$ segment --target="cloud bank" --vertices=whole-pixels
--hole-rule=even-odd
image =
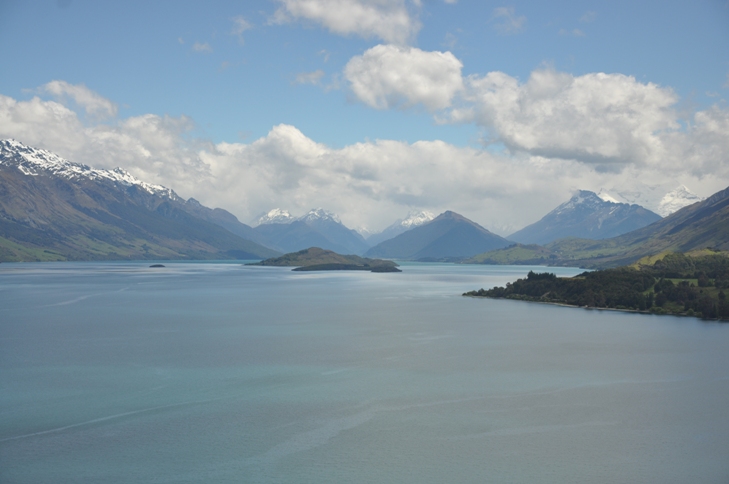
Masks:
[[[150,114],[102,121],[81,117],[73,108],[86,112],[83,103],[34,97],[23,101],[0,95],[0,138],[11,137],[29,145],[49,149],[70,160],[101,168],[123,167],[141,179],[171,187],[184,197],[194,197],[209,206],[227,208],[246,223],[263,211],[279,206],[297,214],[320,205],[339,214],[346,225],[380,230],[415,208],[437,212],[452,209],[505,236],[542,217],[550,209],[567,199],[574,190],[619,187],[623,190],[664,187],[667,191],[682,183],[704,196],[725,187],[729,172],[726,161],[729,151],[729,110],[718,106],[696,113],[688,129],[674,129],[675,118],[670,109],[671,92],[627,78],[604,79],[596,75],[580,79],[549,71],[539,71],[523,85],[505,75],[468,79],[462,96],[474,96],[468,122],[491,123],[526,149],[496,151],[470,147],[460,147],[441,141],[408,142],[389,140],[364,141],[336,149],[314,141],[293,125],[275,125],[267,135],[249,143],[215,143],[189,136],[195,125],[190,118]],[[617,104],[638,101],[654,108],[643,113],[610,116],[604,100],[595,100],[586,94],[591,88],[605,89],[605,82],[617,91],[609,96]],[[548,150],[584,152],[588,149],[601,156],[627,152],[621,171],[599,170],[594,162],[567,156],[550,156]],[[557,120],[571,120],[573,130],[554,141],[542,136],[540,129]],[[589,116],[602,116],[602,125],[590,125],[598,134],[578,125]],[[643,155],[655,149],[648,141],[657,144],[666,156],[655,162]],[[99,105],[116,105],[89,90]],[[632,125],[642,138],[623,128]],[[627,148],[620,144],[621,136],[627,137]],[[432,106],[447,106],[441,99]],[[666,132],[651,132],[668,125]]]

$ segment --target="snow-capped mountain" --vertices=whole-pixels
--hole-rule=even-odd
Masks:
[[[279,208],[275,208],[259,216],[254,223],[254,225],[273,224],[285,224],[290,223],[296,220],[288,211]]]
[[[687,206],[705,200],[692,192],[686,187],[683,185],[680,186],[666,194],[660,201],[657,211],[663,217],[667,216]]]
[[[264,238],[269,246],[274,247],[285,252],[292,252],[312,247],[317,247],[337,252],[343,254],[361,254],[370,247],[359,233],[344,226],[337,215],[322,208],[315,208],[298,218],[292,217],[288,212],[276,209],[268,213],[272,218],[279,217],[277,222],[260,223],[254,230]]]
[[[646,226],[660,219],[659,215],[636,204],[617,203],[610,201],[610,195],[604,192],[602,197],[592,191],[580,190],[568,201],[562,204],[546,215],[540,220],[512,234],[506,238],[525,244],[544,244],[566,237],[575,237],[591,239],[602,239],[617,236]]]
[[[374,246],[384,241],[397,236],[406,231],[429,222],[435,218],[434,214],[428,211],[410,211],[407,215],[405,219],[399,219],[382,231],[382,232],[370,235],[367,239],[367,242]]]
[[[598,197],[604,201],[614,203],[625,203],[627,202],[622,202],[617,199],[609,193],[604,189],[601,189],[597,194]]]
[[[0,140],[0,165],[13,166],[25,175],[32,176],[37,176],[42,172],[54,176],[71,180],[78,180],[85,179],[95,181],[107,181],[127,187],[136,186],[153,195],[160,196],[176,200],[180,199],[173,190],[162,186],[143,182],[124,170],[118,167],[111,170],[97,169],[81,164],[71,162],[49,151],[27,146],[13,139]]]
[[[653,186],[646,185],[640,182],[637,182],[632,185],[625,187],[615,187],[611,189],[601,189],[598,196],[604,200],[619,203],[637,204],[655,212],[664,217],[669,215],[684,207],[703,200],[703,199],[683,185],[681,185],[669,191],[665,185]]]
[[[333,213],[322,208],[316,208],[312,209],[304,215],[297,219],[308,224],[321,222],[326,221],[332,221],[341,225],[341,221],[337,215]]]
[[[232,258],[254,259],[275,256],[277,252],[252,241],[246,235],[256,236],[251,229],[225,210],[208,208],[193,199],[185,201],[168,188],[141,181],[122,169],[105,170],[71,162],[49,151],[33,148],[13,140],[5,140],[0,142],[0,221],[5,248],[0,254],[0,260],[64,260]]]

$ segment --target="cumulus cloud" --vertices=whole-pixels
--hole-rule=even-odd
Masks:
[[[354,94],[359,100],[376,109],[384,109],[394,107],[408,107],[419,103],[431,110],[437,110],[449,107],[455,95],[463,89],[463,81],[461,73],[462,64],[451,52],[429,52],[411,47],[400,47],[392,45],[377,45],[360,56],[353,57],[345,67],[344,74]]]
[[[454,210],[505,236],[542,217],[547,210],[568,199],[573,190],[607,187],[635,188],[637,181],[648,180],[652,187],[666,187],[666,192],[681,182],[704,197],[726,186],[729,170],[725,161],[729,155],[729,110],[718,106],[696,113],[688,130],[669,130],[656,137],[667,156],[659,164],[628,164],[622,172],[596,171],[593,165],[568,158],[550,157],[525,150],[496,152],[470,147],[458,147],[442,141],[407,142],[388,140],[366,141],[336,148],[319,143],[289,124],[274,126],[267,135],[247,143],[214,143],[191,136],[195,124],[190,118],[149,114],[102,122],[81,119],[76,111],[56,100],[33,99],[19,100],[0,95],[0,138],[12,137],[27,144],[51,150],[71,160],[102,168],[122,167],[141,179],[171,187],[183,197],[194,197],[209,206],[227,208],[245,222],[273,207],[283,207],[298,215],[313,207],[322,206],[338,213],[346,224],[381,229],[414,208],[433,211]],[[546,78],[531,83],[528,95],[520,91],[528,88],[502,74],[501,85],[512,85],[509,96],[527,96],[525,104],[533,104],[535,99],[550,99],[575,80],[556,73],[545,73]],[[506,98],[494,113],[511,112],[518,125],[526,114],[509,106],[517,101]],[[553,109],[557,114],[576,109],[546,105],[526,112]],[[530,127],[527,140],[542,138]],[[476,109],[473,117],[483,113]]]
[[[588,11],[579,18],[580,22],[585,23],[590,23],[594,21],[597,16],[597,13],[593,11]]]
[[[325,74],[323,70],[315,70],[317,71],[300,73],[296,74],[295,83],[298,84],[306,84],[319,85],[321,82],[321,80]]]
[[[509,35],[518,33],[524,30],[527,20],[525,16],[517,16],[513,7],[498,7],[493,10],[491,18],[491,22],[498,33],[504,35]]]
[[[192,50],[196,52],[207,53],[213,52],[212,51],[212,47],[207,43],[205,43],[195,42],[192,47]]]
[[[70,98],[85,110],[88,115],[99,117],[111,117],[116,116],[118,108],[116,104],[92,91],[82,84],[73,85],[65,81],[55,80],[46,84],[39,89],[58,98]]]
[[[234,26],[231,32],[232,35],[237,36],[240,44],[243,45],[244,43],[243,32],[244,32],[252,28],[252,25],[242,16],[237,16],[232,19]]]
[[[421,26],[417,18],[413,17],[409,11],[405,0],[277,0],[281,5],[274,14],[271,22],[278,23],[285,23],[300,19],[311,21],[320,24],[332,32],[341,35],[356,35],[367,39],[372,38],[379,38],[389,43],[406,44],[416,35]],[[415,2],[416,8],[420,4]]]
[[[539,69],[533,72],[526,83],[521,83],[515,78],[501,72],[492,72],[484,76],[472,76],[467,79],[467,87],[464,97],[469,107],[453,110],[453,120],[474,122],[493,131],[497,138],[513,149],[554,158],[565,158],[600,164],[619,163],[657,164],[666,156],[665,147],[661,140],[661,133],[679,128],[674,107],[679,98],[672,90],[650,83],[641,83],[630,75],[597,73],[575,76],[550,69]]]

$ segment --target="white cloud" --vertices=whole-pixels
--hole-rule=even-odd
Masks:
[[[116,104],[94,92],[82,84],[73,85],[65,81],[55,80],[46,84],[39,89],[54,96],[59,99],[67,97],[73,99],[79,106],[83,107],[87,114],[97,117],[111,117],[116,116],[118,108]]]
[[[296,74],[295,83],[298,84],[306,84],[319,85],[321,82],[321,80],[325,74],[323,70],[315,70],[317,71],[300,73]]]
[[[590,23],[594,21],[597,15],[597,13],[593,11],[588,11],[580,17],[579,21],[583,23]]]
[[[524,30],[527,20],[525,16],[517,16],[513,7],[497,7],[492,11],[491,21],[497,32],[503,35],[509,35],[518,33]]]
[[[227,208],[245,222],[264,210],[279,206],[298,214],[318,205],[337,212],[347,225],[383,228],[415,207],[439,213],[449,208],[505,235],[541,218],[547,211],[567,199],[575,189],[630,188],[643,181],[669,189],[683,183],[704,197],[726,186],[729,175],[729,109],[717,106],[695,114],[689,130],[658,131],[654,139],[665,155],[658,164],[628,163],[621,172],[599,172],[589,163],[537,153],[540,149],[497,153],[469,147],[459,147],[440,141],[405,142],[389,140],[364,141],[336,149],[311,139],[294,126],[278,124],[267,135],[248,143],[214,143],[190,136],[194,126],[192,119],[149,114],[104,122],[82,121],[75,111],[59,102],[36,97],[23,102],[0,94],[0,138],[12,137],[30,145],[49,149],[69,159],[102,168],[121,166],[140,178],[172,188],[184,197],[193,196],[208,206]],[[599,80],[591,90],[578,84],[592,80],[542,70],[524,85],[504,74],[489,77],[493,98],[477,101],[489,105],[500,126],[525,129],[526,142],[545,143],[550,133],[540,133],[549,119],[558,125],[550,130],[569,129],[573,110],[577,125],[587,114],[605,117],[605,136],[610,140],[615,121],[601,103],[575,101],[578,97],[588,101],[591,96],[623,99]],[[577,137],[591,142],[583,131],[603,129],[599,123],[587,127],[573,126]],[[569,132],[555,142],[574,150],[578,140],[571,140]],[[628,97],[638,103],[636,109],[644,109],[645,100],[635,95]],[[485,95],[484,87],[474,85],[472,95]],[[473,108],[472,117],[482,116],[484,107]],[[636,82],[628,78],[612,80],[618,84]],[[649,85],[632,89],[659,89]]]
[[[244,32],[252,28],[252,24],[251,24],[242,16],[237,16],[232,19],[234,26],[231,32],[232,35],[237,36],[241,45],[245,44],[244,43],[243,32]]]
[[[212,47],[207,43],[205,43],[195,42],[192,47],[192,51],[199,52],[208,53],[212,52]]]
[[[273,23],[285,23],[298,19],[304,19],[320,24],[332,32],[341,35],[355,35],[368,39],[373,37],[381,39],[389,43],[406,44],[416,35],[421,26],[418,20],[411,15],[405,0],[276,0],[282,5],[276,11],[272,19]],[[413,6],[418,7],[419,3],[415,2]]]
[[[461,74],[462,64],[451,52],[428,52],[412,47],[399,47],[392,45],[377,45],[360,56],[353,57],[345,67],[344,74],[353,92],[358,99],[371,107],[382,109],[394,107],[406,107],[421,103],[431,110],[437,110],[449,107],[454,97],[463,87],[463,80]]]
[[[493,131],[498,138],[511,148],[547,157],[576,159],[584,162],[602,164],[618,163],[658,164],[667,155],[660,136],[663,131],[679,129],[673,105],[679,100],[673,90],[650,83],[642,84],[632,77],[619,74],[594,73],[576,77],[549,69],[540,69],[533,72],[525,84],[501,72],[492,72],[482,77],[474,76],[468,78],[465,99],[471,106],[453,112],[453,120],[474,122]]]

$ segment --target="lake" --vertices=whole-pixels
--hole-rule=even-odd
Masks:
[[[728,483],[729,475],[729,324],[686,318],[570,308],[523,302],[461,297],[462,292],[512,281],[532,270],[574,276],[580,269],[404,263],[402,273],[325,272],[302,273],[283,268],[243,266],[239,263],[163,262],[166,268],[150,269],[151,262],[0,264],[0,482],[5,483],[567,483]]]

